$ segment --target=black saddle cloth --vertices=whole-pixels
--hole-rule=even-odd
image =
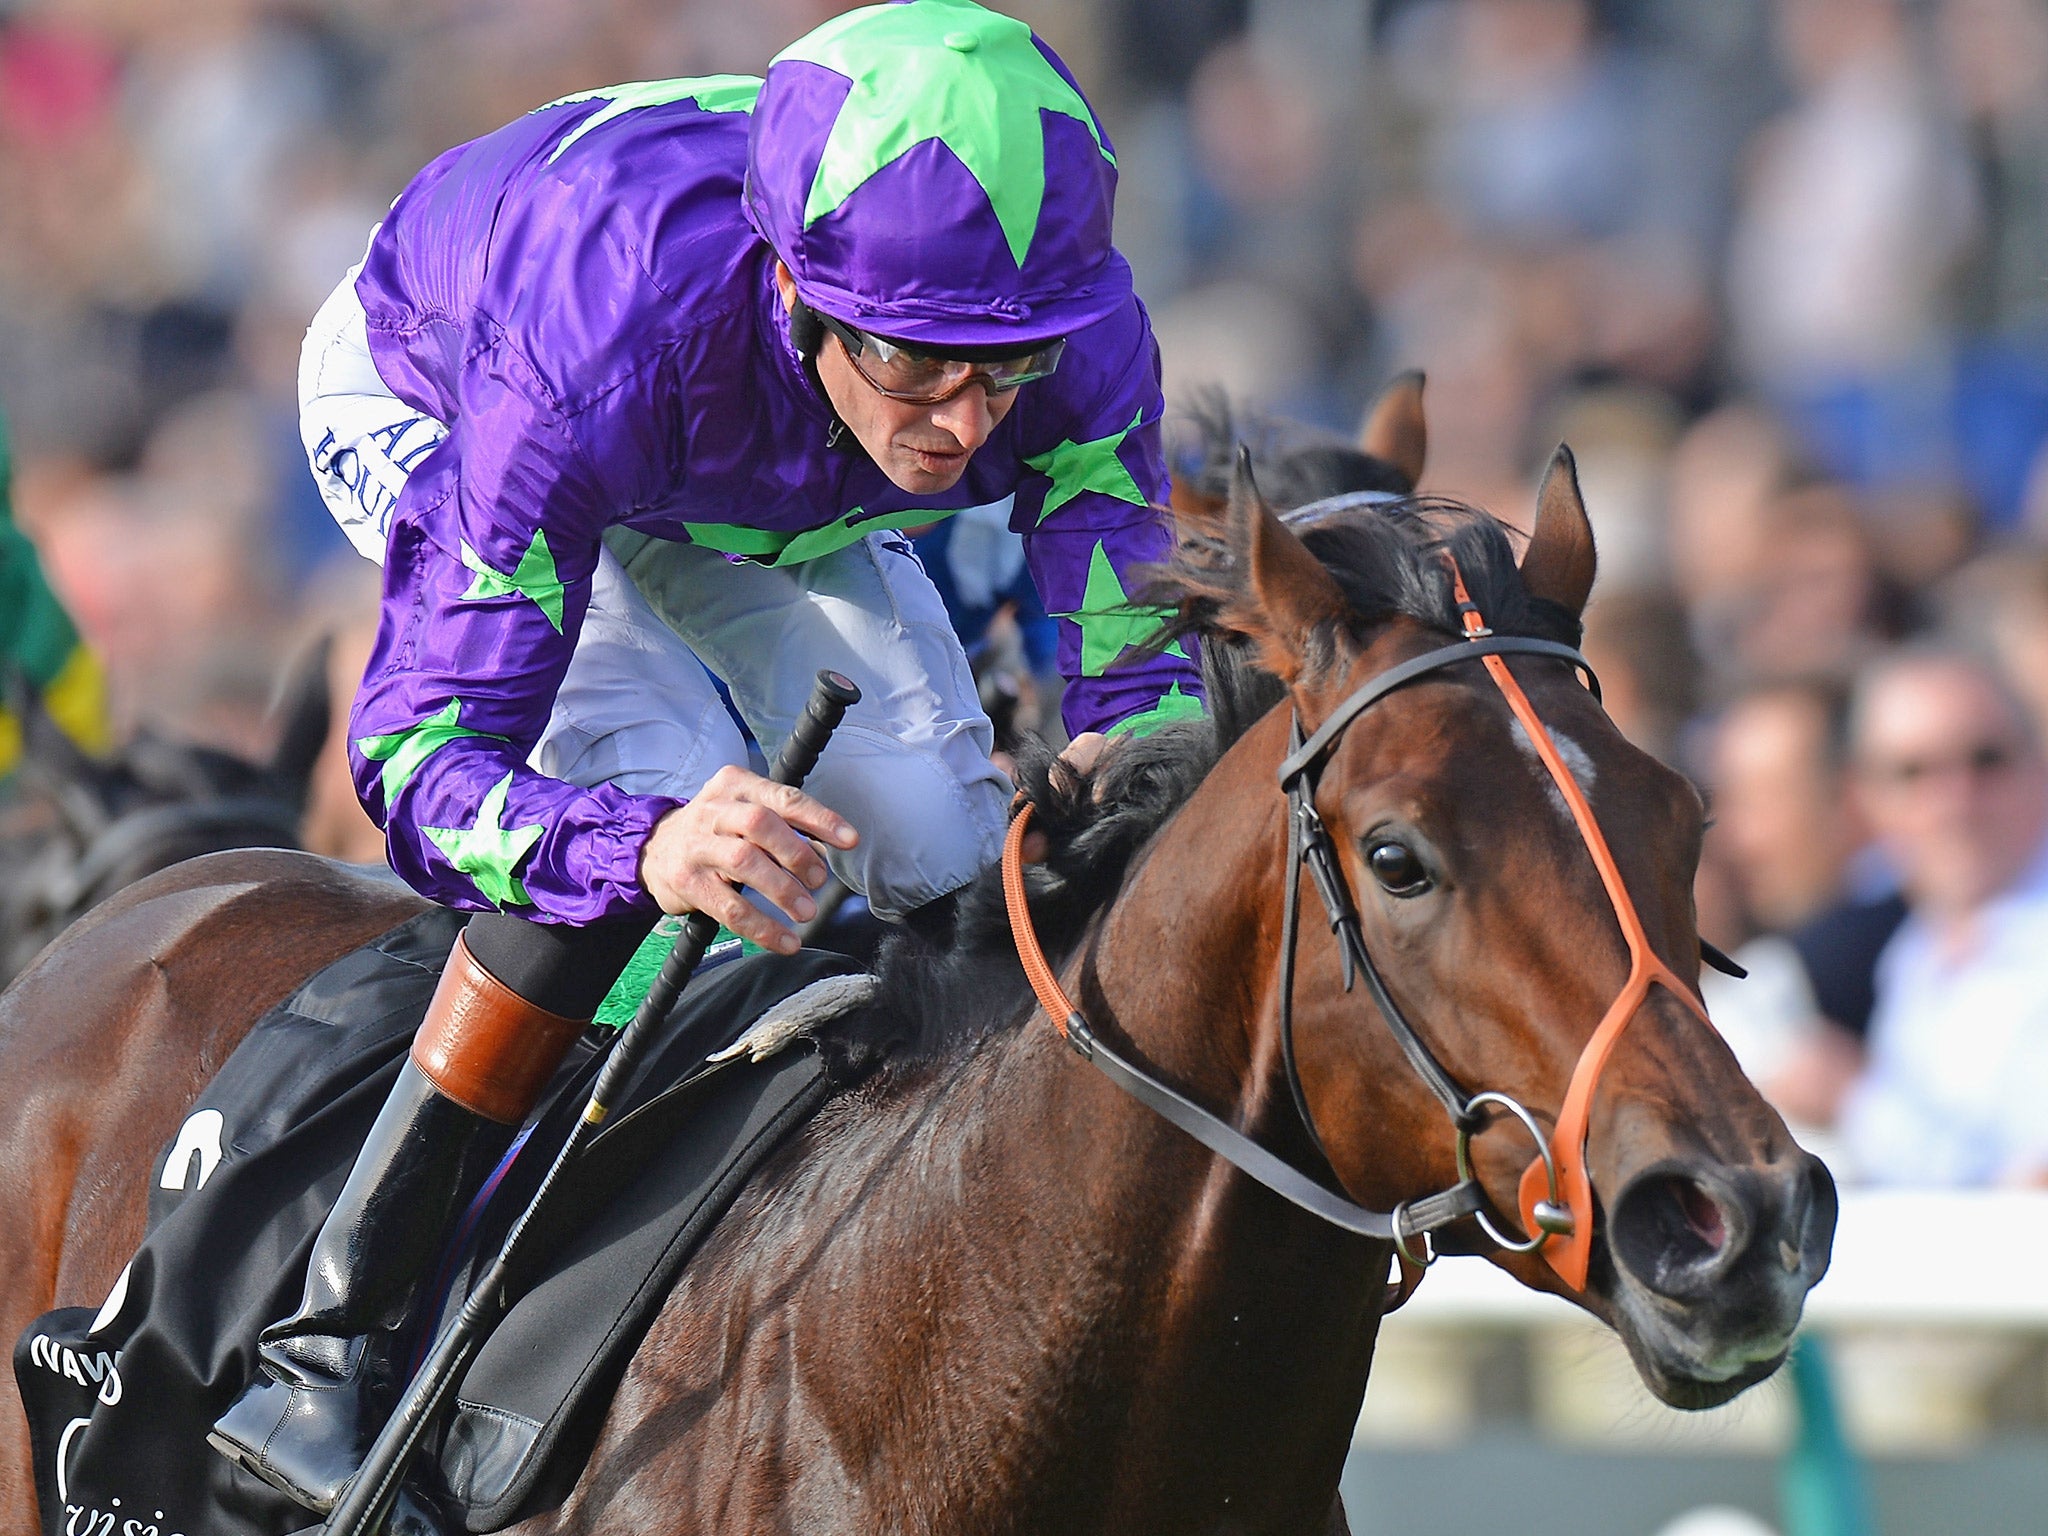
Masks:
[[[152,1170],[147,1236],[102,1308],[63,1308],[36,1320],[15,1346],[15,1369],[28,1416],[44,1532],[49,1536],[274,1536],[318,1524],[306,1511],[227,1462],[204,1442],[207,1429],[254,1377],[256,1333],[297,1305],[311,1245],[397,1073],[463,918],[437,908],[330,966],[260,1022],[209,1087]],[[619,1377],[683,1264],[759,1164],[837,1090],[862,1078],[879,1057],[852,1019],[757,1062],[746,1056],[698,1068],[775,1004],[813,982],[856,969],[844,957],[809,951],[738,959],[695,979],[569,1188],[530,1288],[470,1368],[453,1415],[415,1475],[470,1532],[494,1531],[560,1501],[578,1477]],[[449,1317],[532,1193],[586,1096],[599,1059],[595,1037],[571,1050],[522,1149],[442,1271]]]

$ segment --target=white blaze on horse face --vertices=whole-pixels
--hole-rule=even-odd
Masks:
[[[1515,717],[1510,722],[1512,736],[1518,750],[1531,762],[1542,781],[1547,797],[1555,809],[1568,821],[1572,819],[1570,809],[1561,790],[1520,719]],[[1550,727],[1548,733],[1558,753],[1590,804],[1597,777],[1591,756],[1573,740],[1560,731]]]

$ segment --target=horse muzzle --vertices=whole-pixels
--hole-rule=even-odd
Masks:
[[[1721,1404],[1775,1369],[1789,1348],[1808,1292],[1827,1269],[1838,1206],[1834,1181],[1821,1161],[1795,1148],[1783,1159],[1750,1168],[1667,1158],[1632,1175],[1612,1203],[1606,1229],[1616,1323],[1648,1386],[1671,1407],[1698,1408]]]

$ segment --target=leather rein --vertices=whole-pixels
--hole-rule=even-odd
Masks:
[[[1586,1287],[1595,1218],[1585,1147],[1592,1096],[1620,1035],[1656,985],[1663,985],[1704,1022],[1708,1016],[1696,993],[1655,954],[1606,840],[1577,781],[1503,658],[1517,654],[1562,660],[1584,675],[1597,700],[1599,683],[1586,659],[1572,646],[1531,637],[1494,635],[1471,600],[1455,561],[1447,555],[1465,638],[1393,666],[1371,677],[1306,737],[1297,712],[1290,726],[1290,752],[1278,770],[1279,786],[1288,798],[1288,842],[1279,1003],[1283,1068],[1294,1107],[1319,1154],[1329,1161],[1299,1076],[1293,1037],[1293,996],[1303,870],[1314,884],[1340,951],[1346,993],[1361,974],[1385,1024],[1416,1074],[1445,1108],[1455,1129],[1458,1182],[1443,1191],[1376,1212],[1335,1193],[1117,1052],[1096,1033],[1062,987],[1038,940],[1025,893],[1022,850],[1033,807],[1019,796],[1001,858],[1004,889],[1014,941],[1037,1001],[1063,1039],[1123,1090],[1274,1193],[1341,1229],[1393,1244],[1401,1264],[1402,1282],[1390,1288],[1389,1306],[1400,1304],[1438,1254],[1433,1234],[1470,1216],[1496,1246],[1510,1252],[1541,1251],[1553,1270],[1576,1291]],[[1337,850],[1313,804],[1322,768],[1346,729],[1375,702],[1418,680],[1473,659],[1483,664],[1538,752],[1594,862],[1631,955],[1630,975],[1578,1057],[1551,1135],[1546,1139],[1534,1114],[1504,1092],[1466,1093],[1410,1023],[1373,961]],[[1488,1198],[1472,1170],[1469,1143],[1495,1119],[1495,1111],[1519,1121],[1537,1145],[1517,1192],[1523,1236],[1504,1229],[1491,1218]]]

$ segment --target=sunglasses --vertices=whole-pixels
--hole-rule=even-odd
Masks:
[[[1920,786],[1936,778],[1960,772],[1974,779],[1988,778],[2005,772],[2016,762],[2018,754],[2013,744],[2002,742],[1981,742],[1960,753],[1921,757],[1906,757],[1870,765],[1871,776],[1887,786],[1908,789]]]
[[[917,405],[934,405],[952,398],[971,385],[980,383],[992,394],[1004,394],[1030,382],[1050,376],[1056,369],[1066,346],[1065,338],[1055,339],[1030,352],[1005,358],[974,360],[933,356],[846,325],[829,315],[815,311],[822,326],[840,341],[852,366],[870,386],[889,399]]]

